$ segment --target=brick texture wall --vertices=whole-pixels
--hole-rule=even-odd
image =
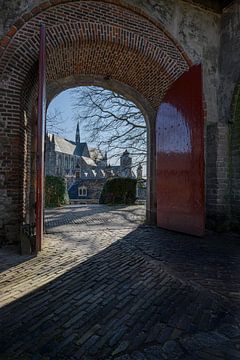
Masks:
[[[19,226],[24,221],[30,222],[34,220],[35,152],[34,136],[36,121],[35,111],[37,94],[37,68],[39,45],[39,24],[44,23],[47,28],[47,82],[62,85],[65,79],[71,77],[87,76],[113,80],[129,87],[156,110],[165,92],[171,85],[191,64],[189,57],[195,62],[202,61],[204,70],[204,85],[207,108],[206,150],[206,212],[209,224],[227,223],[238,207],[234,186],[237,187],[239,176],[237,164],[235,133],[238,125],[234,120],[230,137],[228,122],[232,120],[230,108],[234,90],[239,79],[239,20],[240,2],[237,0],[220,15],[201,10],[182,1],[168,2],[161,0],[156,1],[114,0],[97,1],[37,0],[17,2],[10,0],[1,17],[3,21],[0,31],[5,33],[0,42],[0,205],[0,240],[14,242],[19,240]],[[179,43],[173,39],[169,32],[173,33]],[[153,132],[148,139],[156,139]],[[149,127],[154,131],[154,123]]]
[[[9,242],[18,241],[18,233],[20,224],[24,221],[30,221],[33,207],[34,167],[34,146],[33,135],[36,121],[33,110],[36,102],[37,74],[37,66],[39,46],[39,23],[45,23],[47,30],[47,81],[51,82],[74,75],[100,75],[126,84],[142,95],[149,102],[153,108],[157,109],[166,90],[182,73],[188,69],[191,62],[178,45],[160,25],[142,13],[113,3],[89,1],[73,2],[47,1],[42,5],[25,14],[11,27],[6,36],[2,38],[0,54],[1,90],[3,95],[0,100],[1,120],[5,123],[1,130],[1,144],[5,144],[1,157],[0,173],[1,177],[1,192],[3,200],[0,210],[0,226],[1,236]]]

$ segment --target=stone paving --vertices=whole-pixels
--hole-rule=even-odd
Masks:
[[[118,206],[94,205],[86,205],[82,206],[75,205],[67,206],[61,209],[54,209],[46,211],[45,222],[46,233],[72,232],[79,231],[79,224],[81,227],[81,231],[88,230],[103,230],[108,229],[131,228],[135,227],[144,222],[145,216],[145,207],[141,205],[133,206]]]
[[[224,235],[208,234],[202,239],[142,225],[144,210],[141,206],[135,207],[113,208],[91,207],[70,207],[48,211],[46,215],[46,235],[43,251],[36,257],[20,257],[13,248],[3,248],[0,252],[1,288],[0,305],[0,359],[82,359],[86,360],[105,359],[129,360],[206,359],[240,359],[240,325],[239,236],[232,234]]]

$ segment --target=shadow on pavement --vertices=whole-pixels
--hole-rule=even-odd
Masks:
[[[116,359],[200,359],[199,355],[213,351],[219,355],[219,359],[235,359],[239,353],[233,339],[240,335],[240,331],[237,325],[236,307],[220,295],[213,293],[206,288],[202,288],[176,277],[164,268],[158,258],[151,260],[138,249],[142,244],[143,240],[153,242],[155,237],[166,244],[171,241],[172,233],[158,231],[154,234],[149,227],[147,235],[142,228],[138,228],[92,257],[72,268],[54,280],[4,307],[0,310],[1,326],[1,359]]]

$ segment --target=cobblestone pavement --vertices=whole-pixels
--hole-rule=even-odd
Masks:
[[[82,206],[76,205],[72,205],[59,209],[54,209],[46,211],[45,221],[46,233],[69,232],[78,231],[80,225],[82,230],[102,230],[108,228],[114,229],[125,228],[132,228],[144,222],[145,216],[145,207],[140,205],[136,206],[111,206],[111,207],[104,205],[86,205]]]
[[[0,251],[1,270],[0,349],[0,359],[79,359],[87,360],[104,359],[130,360],[207,359],[212,360],[223,359],[240,360],[240,331],[239,238],[233,234],[223,235],[209,234],[203,239],[196,238],[146,226],[138,226],[143,212],[142,207],[101,209],[74,208],[71,217],[71,208],[48,211],[47,216],[47,235],[44,244],[44,250],[36,257],[24,257],[14,254],[14,249],[5,248]],[[108,226],[97,223],[96,218],[104,218],[109,217]],[[83,216],[88,220],[83,224]],[[52,220],[54,215],[58,222]]]

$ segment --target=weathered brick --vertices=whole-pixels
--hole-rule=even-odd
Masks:
[[[239,228],[239,214],[237,206],[232,206],[233,198],[239,195],[236,191],[239,174],[234,172],[230,174],[231,162],[234,169],[238,169],[239,157],[235,152],[229,153],[228,122],[233,122],[231,107],[232,98],[237,102],[237,94],[233,91],[239,80],[238,65],[239,61],[238,24],[239,4],[235,1],[222,12],[222,7],[210,4],[202,6],[201,1],[195,4],[178,1],[163,4],[152,1],[90,1],[42,0],[23,2],[10,0],[4,3],[2,18],[2,44],[0,52],[1,59],[0,64],[1,112],[7,125],[14,119],[15,125],[9,125],[19,134],[19,140],[11,139],[12,144],[3,155],[3,165],[0,164],[0,172],[7,176],[8,189],[15,189],[16,202],[20,205],[16,211],[20,222],[34,217],[34,201],[28,198],[35,174],[31,152],[32,139],[33,110],[37,96],[37,74],[36,61],[39,49],[39,23],[45,23],[47,28],[48,76],[48,83],[58,81],[58,93],[67,84],[58,80],[72,77],[69,87],[79,85],[80,77],[91,74],[95,79],[100,75],[105,81],[122,83],[134,90],[144,99],[151,107],[151,113],[158,108],[164,95],[175,79],[179,78],[192,64],[201,61],[203,66],[205,101],[204,105],[206,122],[219,125],[207,128],[206,155],[206,207],[207,223],[210,227],[219,225],[226,228],[233,222],[234,228]],[[15,137],[7,132],[0,129],[1,143],[8,137]],[[5,214],[1,213],[0,218],[4,224],[8,224],[8,209]],[[152,193],[150,213],[155,214],[155,199]],[[149,138],[154,139],[154,118],[151,119],[151,132]],[[17,103],[19,107],[14,109],[14,95],[19,96]],[[1,237],[6,241],[5,229],[1,229]],[[25,112],[28,122],[26,128],[23,121]],[[238,142],[233,139],[233,146],[237,148]],[[155,143],[150,144],[155,149]]]

